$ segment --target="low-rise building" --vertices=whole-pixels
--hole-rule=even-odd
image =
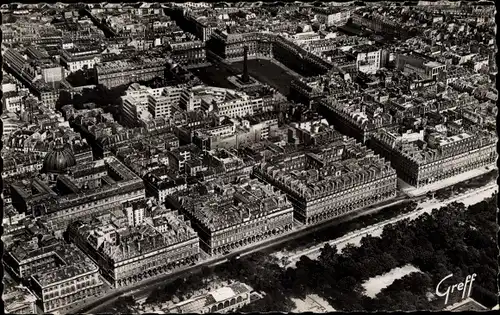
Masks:
[[[4,310],[5,314],[37,314],[36,298],[31,291],[27,288],[23,286],[16,286],[14,282],[10,280],[7,280],[4,276],[4,288],[2,298],[4,305]]]
[[[233,312],[250,303],[250,299],[252,291],[250,287],[243,283],[236,282],[216,289],[212,291],[175,304],[170,302],[165,309],[166,313],[199,313],[203,314],[212,313],[220,313]]]

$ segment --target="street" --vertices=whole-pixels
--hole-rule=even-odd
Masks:
[[[337,246],[337,250],[341,250],[347,243],[358,244],[362,237],[369,235],[378,236],[386,225],[392,224],[405,219],[413,220],[423,214],[432,212],[432,209],[440,208],[454,202],[462,202],[467,206],[488,198],[492,194],[498,191],[498,185],[494,182],[480,188],[473,190],[443,201],[434,200],[421,202],[416,210],[409,213],[399,215],[396,217],[362,229],[349,233],[343,237],[327,242],[322,243],[311,248],[279,257],[287,261],[287,265],[284,267],[293,267],[300,257],[305,255],[312,259],[314,259],[319,256],[320,250],[326,243]]]

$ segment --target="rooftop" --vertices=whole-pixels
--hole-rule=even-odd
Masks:
[[[346,140],[337,140],[321,147],[299,151],[292,154],[277,156],[259,166],[259,172],[283,184],[297,196],[306,200],[312,200],[335,193],[375,178],[389,176],[395,172],[385,160],[352,139]]]
[[[235,184],[225,184],[221,181],[213,183],[209,183],[205,187],[207,194],[200,193],[200,190],[195,188],[179,197],[182,208],[198,219],[202,225],[212,231],[218,230],[222,228],[244,222],[254,217],[264,216],[271,213],[290,208],[291,210],[291,205],[288,201],[285,195],[279,192],[274,192],[272,187],[255,180],[250,180]]]
[[[89,272],[97,272],[98,268],[90,259],[72,244],[70,245],[66,245],[60,246],[54,253],[62,262],[61,266],[49,271],[44,271],[37,273],[32,276],[34,280],[38,282],[43,287],[49,286],[57,283],[61,281],[70,279],[76,276],[84,275]]]
[[[103,254],[106,258],[115,263],[142,255],[159,249],[168,247],[188,240],[197,238],[197,234],[177,211],[168,210],[161,206],[149,205],[139,202],[130,205],[135,209],[144,209],[146,214],[144,222],[136,226],[118,224],[120,217],[124,217],[124,214],[114,213],[107,217],[96,218],[93,222],[87,223],[82,223],[76,226],[77,233],[86,239],[90,245],[97,251]]]

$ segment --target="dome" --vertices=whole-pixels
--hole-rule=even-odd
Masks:
[[[54,147],[45,157],[44,161],[43,168],[45,172],[56,173],[62,173],[68,168],[72,166],[76,165],[76,160],[71,149],[68,144],[64,145],[59,144]]]

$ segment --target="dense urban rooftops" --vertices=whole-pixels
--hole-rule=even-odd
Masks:
[[[122,220],[121,225],[115,216],[124,216],[116,212],[112,216],[98,218],[90,223],[82,223],[75,226],[79,235],[88,241],[88,244],[104,255],[104,257],[116,263],[184,242],[196,238],[197,234],[184,219],[182,215],[178,215],[176,211],[167,210],[164,207],[151,205],[139,201],[138,205],[130,205],[136,210],[142,208],[145,213],[143,222],[135,226],[130,225]],[[124,207],[128,207],[127,203]]]
[[[97,65],[97,70],[99,74],[103,74],[119,72],[123,72],[150,67],[160,67],[166,65],[166,60],[162,58],[149,58],[142,58],[135,60],[119,60],[111,61]]]
[[[244,222],[253,218],[263,216],[278,211],[290,208],[291,204],[287,200],[285,195],[274,191],[272,186],[264,184],[256,180],[245,181],[240,184],[223,184],[211,183],[204,189],[208,189],[207,193],[203,194],[194,189],[186,195],[179,196],[180,201],[183,209],[188,212],[207,229],[213,232],[223,228]]]
[[[49,286],[61,281],[73,278],[73,277],[83,275],[90,272],[95,272],[99,269],[95,264],[74,245],[63,245],[56,249],[54,253],[60,261],[60,266],[52,270],[39,272],[33,275],[33,279],[43,287]]]
[[[351,140],[339,140],[319,148],[315,148],[310,151],[300,151],[284,156],[279,156],[263,163],[257,167],[259,172],[284,185],[297,196],[307,200],[316,199],[329,194],[336,193],[356,185],[395,174],[393,170],[385,160],[359,144]]]

